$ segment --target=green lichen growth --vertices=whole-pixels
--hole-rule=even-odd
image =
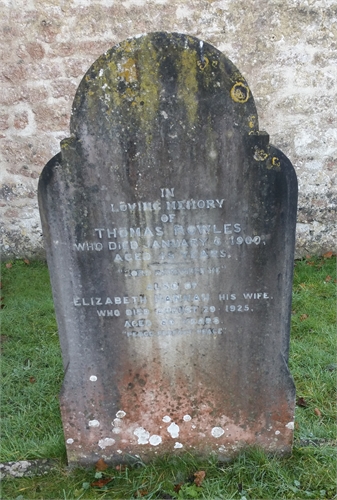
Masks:
[[[157,54],[151,42],[146,39],[143,39],[140,49],[138,61],[140,84],[140,88],[139,95],[134,97],[138,98],[137,105],[139,101],[139,106],[135,106],[140,116],[142,125],[148,131],[153,130],[153,122],[155,119],[159,110],[159,63],[157,60]]]
[[[197,74],[197,53],[193,50],[182,51],[179,64],[180,68],[178,79],[178,98],[182,99],[185,105],[189,122],[192,126],[196,121],[198,109],[197,93],[198,89]]]
[[[147,140],[151,140],[150,130],[153,130],[153,123],[157,115],[159,107],[159,82],[157,54],[152,44],[147,38],[137,40],[126,40],[106,58],[102,57],[95,63],[92,69],[94,74],[96,73],[96,78],[90,82],[90,88],[87,94],[88,111],[94,110],[98,101],[107,104],[106,115],[110,116],[119,110],[121,119],[128,112],[133,124],[138,126],[147,133]]]

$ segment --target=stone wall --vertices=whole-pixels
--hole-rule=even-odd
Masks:
[[[1,163],[0,170],[0,213],[3,258],[44,256],[36,193],[38,178],[45,163],[59,151],[59,141],[69,135],[69,123],[72,100],[81,78],[99,55],[123,39],[141,33],[153,31],[173,31],[191,34],[211,43],[229,57],[249,82],[259,113],[260,129],[268,131],[272,143],[283,151],[293,162],[299,179],[299,196],[297,257],[310,253],[322,253],[334,249],[337,234],[335,213],[337,203],[336,170],[337,129],[336,125],[337,37],[337,7],[334,0],[257,0],[248,3],[242,0],[72,0],[2,0],[0,10],[1,41],[0,108]]]

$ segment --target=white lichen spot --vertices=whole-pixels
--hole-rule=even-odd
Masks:
[[[162,438],[158,435],[152,435],[149,440],[149,442],[152,446],[156,446],[158,445],[162,442]]]
[[[102,69],[100,69],[99,73],[99,77],[102,77],[104,73],[104,70]]]
[[[168,118],[168,114],[163,110],[159,113],[165,118],[163,119],[167,119]]]
[[[185,415],[183,418],[184,421],[187,422],[192,420],[192,417],[189,415]]]
[[[111,438],[106,438],[99,440],[98,445],[101,449],[105,449],[107,447],[111,446],[115,444],[115,440]]]
[[[116,417],[120,419],[124,418],[126,416],[126,412],[125,412],[121,410],[116,413]]]
[[[94,419],[95,420],[90,420],[89,423],[89,427],[99,427],[100,424],[99,421]]]
[[[179,435],[179,430],[180,430],[178,425],[173,422],[172,422],[168,428],[167,429],[168,433],[170,434],[172,438],[177,438]]]
[[[91,375],[89,379],[89,380],[93,382],[97,381],[97,376],[93,375]]]
[[[133,434],[138,437],[138,444],[147,444],[149,441],[150,435],[151,434],[142,427],[139,427],[135,429]]]
[[[290,422],[286,424],[285,427],[291,430],[294,430],[294,422]]]
[[[119,427],[114,427],[112,430],[112,431],[114,434],[118,434],[122,432],[122,429]]]
[[[278,431],[277,429],[275,432],[275,435],[279,435],[280,433],[279,429]]]
[[[196,426],[194,425],[190,426],[193,428],[191,429],[196,429]]]
[[[117,450],[118,455],[119,454],[122,454],[122,450],[118,449],[120,450]]]
[[[222,436],[223,435],[225,431],[220,427],[214,427],[211,432],[212,436],[216,438],[218,438]]]
[[[175,449],[183,448],[183,444],[178,442],[176,442],[174,446]]]
[[[163,422],[167,423],[171,421],[171,417],[167,416],[164,416],[162,419]]]
[[[70,438],[68,439],[67,439],[66,443],[69,444],[73,444],[74,443],[74,439]]]
[[[122,420],[118,418],[115,418],[112,425],[114,425],[116,427],[121,427],[122,424]]]
[[[221,445],[221,447],[220,445],[218,451],[221,453],[226,453],[226,449],[225,446]]]

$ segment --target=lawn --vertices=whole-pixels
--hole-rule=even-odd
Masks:
[[[212,456],[203,460],[187,454],[177,457],[164,457],[148,465],[139,461],[132,465],[105,469],[102,463],[94,469],[67,470],[65,448],[59,409],[58,396],[63,376],[62,364],[47,267],[45,263],[19,260],[2,264],[1,317],[2,384],[1,462],[41,458],[54,458],[56,466],[53,471],[41,477],[2,480],[2,499],[28,499],[145,498],[265,499],[336,498],[336,258],[329,253],[322,257],[311,257],[295,262],[293,293],[290,369],[295,381],[297,394],[294,452],[288,459],[265,455],[260,449],[245,450],[232,462],[219,464]]]

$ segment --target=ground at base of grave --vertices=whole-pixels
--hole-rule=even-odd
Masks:
[[[130,499],[134,498],[157,499],[183,499],[198,498],[211,499],[263,499],[336,498],[335,459],[335,449],[331,443],[318,446],[295,446],[291,457],[281,459],[274,456],[268,456],[260,449],[250,449],[242,453],[234,460],[225,464],[210,458],[201,460],[187,454],[177,457],[164,457],[146,465],[139,461],[132,466],[119,465],[108,468],[102,459],[97,463],[96,468],[87,469],[81,468],[71,470],[56,460],[53,464],[43,464],[48,470],[40,469],[37,475],[29,477],[2,479],[2,498],[19,500],[38,499],[94,499],[98,498],[113,499]]]
[[[19,260],[2,264],[2,327],[1,336],[3,387],[2,394],[1,459],[3,463],[53,458],[52,469],[34,477],[6,478],[2,481],[1,497],[5,499],[44,499],[59,498],[66,499],[107,498],[238,498],[242,500],[258,498],[336,498],[336,422],[336,311],[335,304],[336,282],[336,260],[331,251],[322,257],[309,257],[295,262],[293,294],[291,344],[289,365],[296,384],[297,398],[294,450],[289,458],[268,457],[258,449],[245,451],[230,463],[220,464],[211,459],[199,460],[190,455],[160,459],[146,466],[140,461],[132,467],[69,470],[66,466],[64,441],[59,411],[58,395],[63,376],[62,365],[47,268],[44,263]]]

